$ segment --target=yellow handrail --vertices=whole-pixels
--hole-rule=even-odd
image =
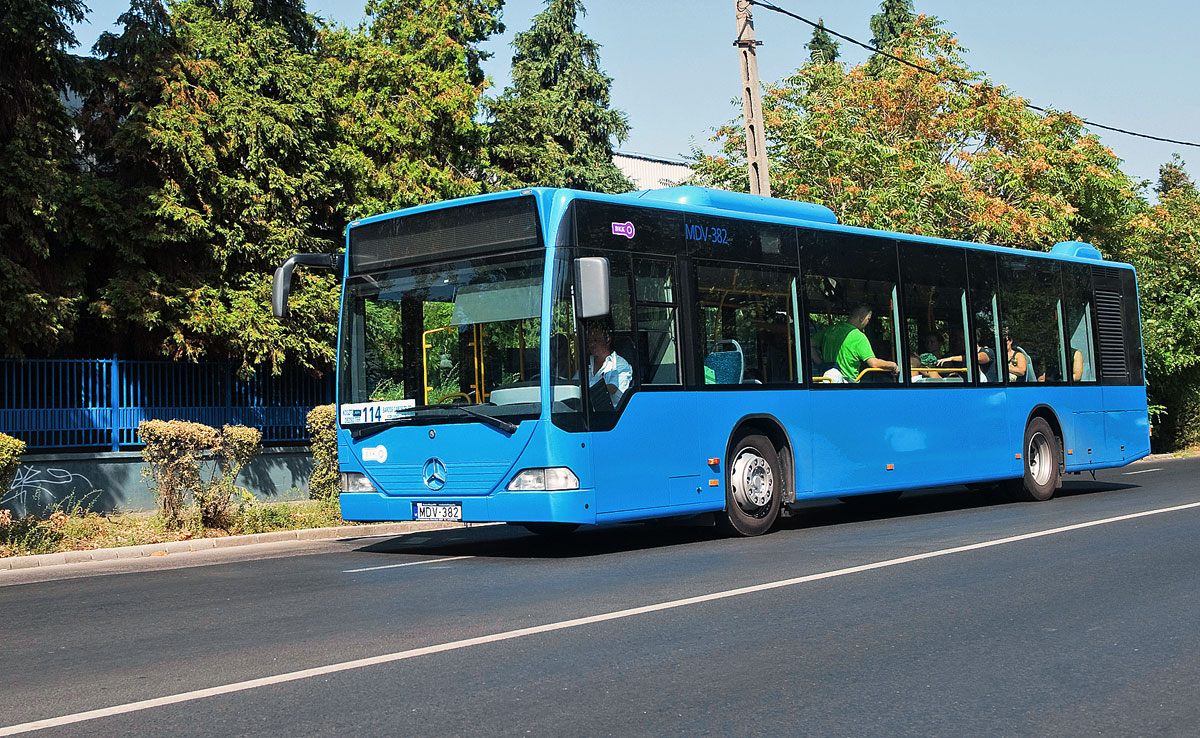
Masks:
[[[892,369],[880,368],[875,368],[869,367],[862,370],[857,376],[855,380],[856,382],[861,381],[864,376],[869,373],[876,372],[883,372],[892,373]]]

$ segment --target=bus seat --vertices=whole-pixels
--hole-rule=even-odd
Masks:
[[[641,378],[639,374],[639,356],[633,341],[628,335],[614,333],[612,337],[612,347],[615,352],[629,363],[633,371],[634,384],[641,384]]]
[[[744,365],[744,357],[740,344],[735,340],[729,339],[716,341],[711,345],[710,350],[704,361],[704,366],[713,371],[715,384],[741,384],[743,379]]]

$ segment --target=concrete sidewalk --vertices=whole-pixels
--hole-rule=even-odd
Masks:
[[[26,569],[95,561],[108,561],[202,551],[274,542],[348,539],[375,536],[400,535],[419,531],[469,527],[462,523],[418,522],[389,523],[316,528],[197,539],[131,546],[0,558],[0,571]]]

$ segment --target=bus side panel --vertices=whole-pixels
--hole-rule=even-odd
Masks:
[[[1149,442],[1149,425],[1146,394],[1144,386],[1103,386],[1103,406],[1105,410],[1105,428],[1109,454],[1114,461],[1129,462],[1148,455],[1150,451]]]
[[[699,451],[703,457],[722,459],[719,468],[709,470],[706,465],[705,480],[719,479],[719,496],[714,497],[718,510],[724,503],[726,472],[726,449],[736,426],[743,419],[753,421],[752,415],[775,419],[783,428],[791,444],[795,476],[794,483],[798,497],[808,495],[812,489],[811,393],[798,388],[793,390],[719,391],[708,391],[701,394],[698,401],[701,408],[698,426],[700,437]]]
[[[669,514],[668,507],[702,505],[717,498],[718,491],[700,482],[700,475],[706,473],[705,458],[697,450],[696,393],[669,391],[638,391],[631,395],[614,427],[610,430],[590,433],[594,484],[597,491],[597,512],[606,522]],[[692,491],[685,497],[684,490]]]
[[[1096,468],[1096,465],[1108,460],[1102,456],[1107,445],[1105,438],[1105,418],[1103,410],[1102,388],[1097,385],[1071,387],[1070,394],[1072,403],[1071,412],[1071,427],[1067,429],[1067,422],[1064,417],[1065,468],[1069,471],[1077,471]],[[1065,410],[1059,410],[1060,414],[1065,414]]]
[[[813,391],[811,419],[812,437],[813,497],[941,485],[1018,476],[1021,472],[1020,462],[1014,460],[1014,445],[1007,434],[1005,389],[984,387],[972,388],[926,388],[834,389]]]

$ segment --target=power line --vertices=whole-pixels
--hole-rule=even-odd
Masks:
[[[793,18],[816,28],[820,28],[831,35],[867,50],[917,70],[942,77],[938,72],[929,68],[898,57],[873,46],[832,30],[822,24],[817,23],[763,0],[746,0],[751,4]],[[1089,127],[1097,128],[1136,137],[1179,145],[1200,148],[1200,143],[1178,140],[1132,131],[1095,122],[1080,118],[1081,123]],[[1044,114],[1050,113],[1048,109],[1025,102],[1025,108]],[[951,78],[946,78],[951,82],[967,87],[974,86],[967,81]]]

